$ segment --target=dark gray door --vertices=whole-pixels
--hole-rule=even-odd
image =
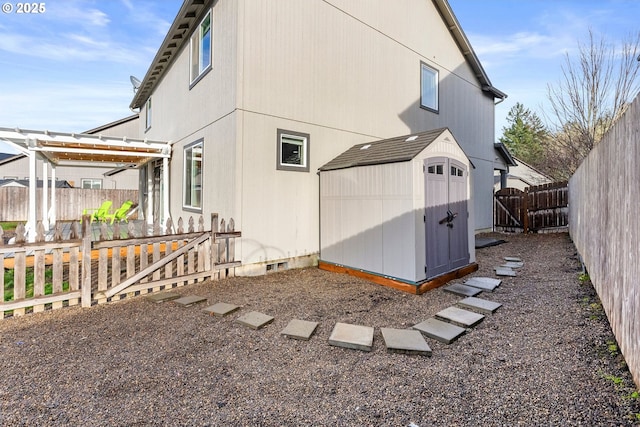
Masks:
[[[426,243],[426,274],[428,279],[468,264],[469,260],[468,241],[468,197],[467,186],[468,172],[465,166],[461,163],[445,157],[437,157],[424,160],[425,178],[425,221]]]

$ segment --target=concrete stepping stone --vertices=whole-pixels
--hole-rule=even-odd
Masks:
[[[523,267],[524,265],[525,264],[521,262],[509,261],[502,265],[501,266],[501,267],[514,269]]]
[[[385,342],[386,349],[390,352],[396,352],[431,356],[432,352],[421,333],[417,330],[406,330],[387,328],[381,328],[382,335]]]
[[[493,292],[492,291],[501,284],[502,280],[498,279],[486,277],[472,277],[464,282],[465,285],[481,289]]]
[[[155,303],[162,303],[168,301],[174,300],[180,298],[181,296],[180,294],[169,292],[161,292],[163,293],[158,293],[152,294],[146,297],[146,299]]]
[[[507,256],[503,258],[503,259],[508,262],[522,262],[522,259],[519,257]]]
[[[207,298],[200,296],[192,295],[188,295],[190,296],[184,296],[180,298],[176,299],[173,300],[174,303],[181,305],[185,307],[188,307],[195,304],[207,301]]]
[[[318,322],[307,321],[298,319],[292,319],[289,323],[281,333],[285,337],[294,339],[303,340],[309,340],[312,335],[318,326]]]
[[[457,304],[465,308],[473,309],[483,313],[490,314],[494,313],[496,310],[502,306],[502,304],[491,301],[478,298],[474,297],[468,297],[458,302]]]
[[[434,318],[431,318],[413,326],[412,328],[419,331],[428,337],[449,345],[467,331],[463,328],[449,323],[438,320]]]
[[[366,351],[371,351],[373,346],[373,342],[374,328],[365,326],[342,323],[336,323],[329,339],[329,344],[335,346]]]
[[[495,270],[497,276],[503,276],[516,277],[516,273],[512,268],[502,267],[496,267]]]
[[[220,316],[225,316],[234,312],[240,308],[239,306],[226,303],[220,302],[215,304],[204,309],[207,312],[211,315]]]
[[[466,310],[453,306],[451,306],[435,314],[436,318],[447,321],[455,325],[467,328],[473,327],[479,323],[483,320],[485,316],[471,311]]]
[[[253,311],[235,320],[236,322],[253,329],[257,330],[265,326],[273,321],[274,317],[259,312]]]
[[[476,287],[468,286],[460,284],[452,284],[443,288],[443,290],[447,292],[462,296],[476,296],[483,291]]]

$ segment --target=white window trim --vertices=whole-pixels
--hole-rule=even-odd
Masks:
[[[213,11],[209,10],[205,15],[196,28],[190,39],[190,54],[189,69],[190,83],[191,87],[197,83],[208,71],[212,69],[213,59]],[[208,17],[209,19],[209,53],[208,64],[204,67],[202,67],[202,39],[203,41],[202,26]],[[198,56],[197,63],[194,63],[194,43],[198,43],[196,53]],[[197,72],[193,71],[196,65],[198,68]]]
[[[420,107],[427,110],[438,113],[439,109],[439,71],[432,67],[421,61],[420,72]],[[425,104],[423,83],[424,79],[423,77],[424,71],[428,71],[432,72],[435,80],[435,92],[433,101],[435,105],[431,106]]]
[[[183,150],[183,195],[182,199],[183,209],[187,211],[202,212],[203,198],[204,193],[203,188],[204,180],[202,175],[204,174],[204,139],[200,139],[185,146]],[[187,192],[191,192],[191,186],[187,187],[188,182],[186,172],[187,174],[187,152],[192,151],[196,146],[201,146],[200,169],[201,176],[200,179],[200,206],[193,206],[193,203],[188,204],[186,202],[187,196]]]
[[[310,161],[310,135],[305,133],[285,130],[281,129],[277,129],[277,159],[276,170],[278,170],[308,172],[310,169],[309,165]],[[301,157],[301,164],[282,163],[282,138],[285,137],[302,141],[303,153]]]

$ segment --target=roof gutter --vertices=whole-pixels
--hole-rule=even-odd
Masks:
[[[479,60],[469,41],[464,33],[447,0],[433,0],[434,5],[441,15],[444,21],[459,47],[481,84],[482,90],[489,93],[499,101],[494,104],[502,103],[507,98],[507,94],[499,90],[492,85],[489,78]]]

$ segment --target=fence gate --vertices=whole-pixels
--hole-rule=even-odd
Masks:
[[[528,187],[522,191],[515,188],[505,188],[496,192],[494,198],[494,226],[496,231],[519,232],[527,233],[563,229],[568,226],[568,182],[561,182]]]

